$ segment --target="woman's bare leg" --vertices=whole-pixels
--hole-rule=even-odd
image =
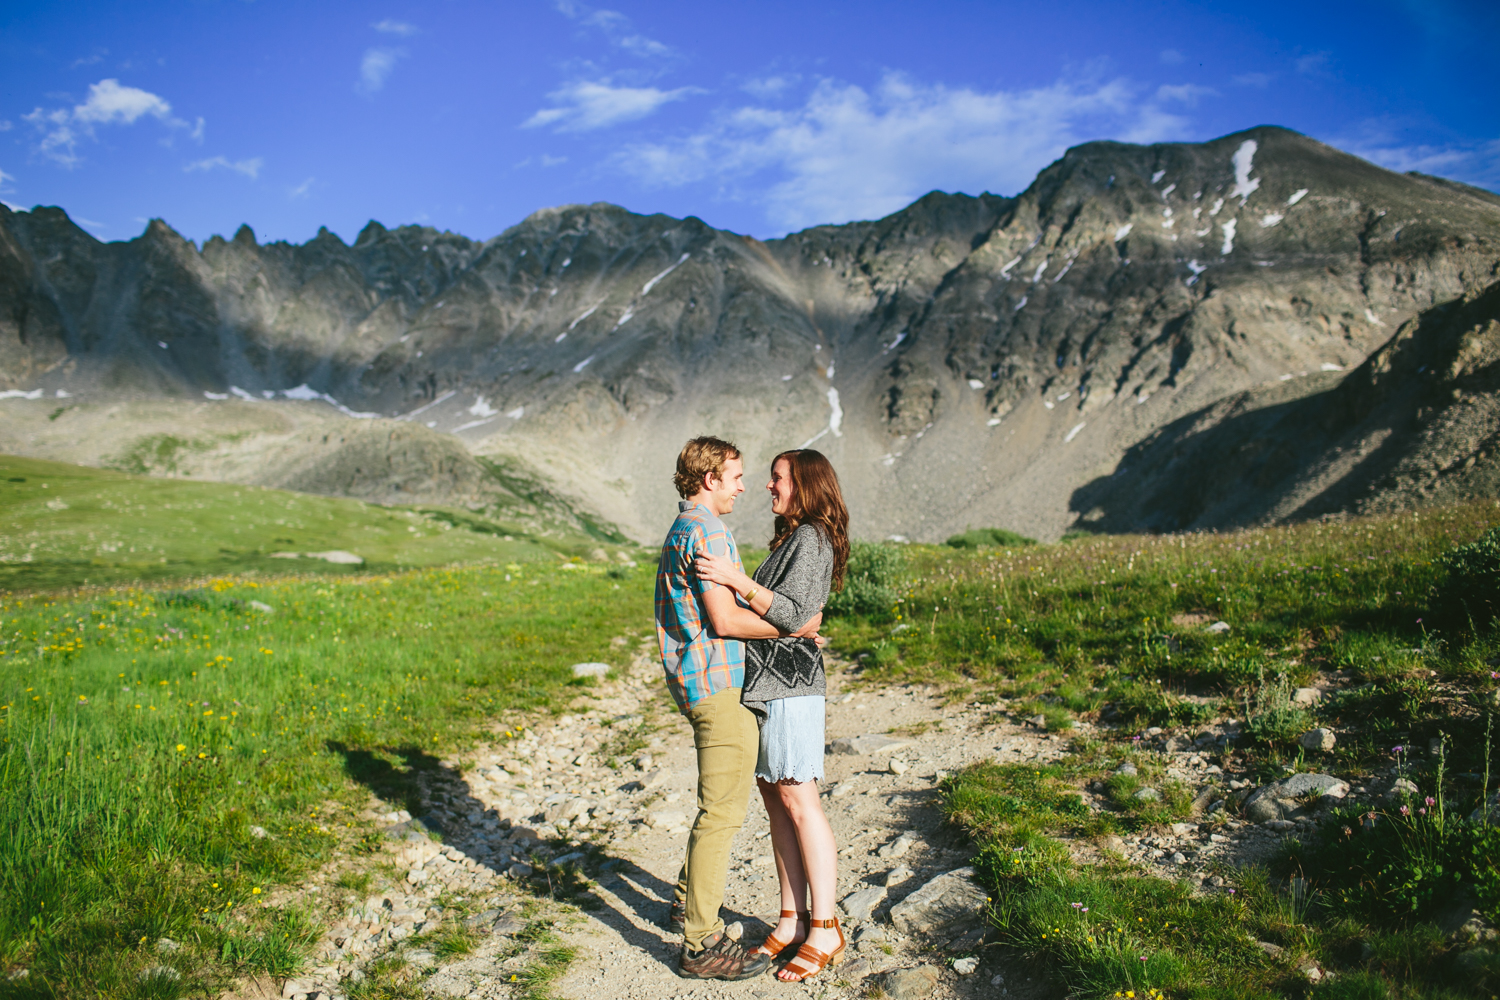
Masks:
[[[802,864],[802,874],[811,892],[811,911],[814,920],[828,920],[835,916],[836,871],[837,861],[836,845],[831,827],[821,807],[817,781],[775,785],[779,805],[793,829]],[[806,943],[823,953],[830,953],[839,946],[840,936],[836,928],[810,928]],[[796,981],[783,970],[777,976],[786,981]],[[771,796],[765,795],[769,809]]]
[[[780,906],[781,910],[802,911],[807,907],[807,881],[796,831],[787,812],[783,807],[778,786],[756,778],[767,810],[773,851],[780,884]],[[790,944],[800,943],[804,937],[804,928],[795,918],[782,917],[772,933],[778,940]]]

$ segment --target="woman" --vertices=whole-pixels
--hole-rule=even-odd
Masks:
[[[847,943],[835,916],[836,850],[832,829],[821,807],[817,782],[822,778],[826,681],[821,653],[816,640],[790,637],[748,641],[742,703],[758,716],[761,742],[755,776],[768,813],[781,893],[781,920],[759,950],[774,957],[799,944],[796,956],[777,976],[787,982],[806,980],[841,959]],[[822,609],[831,588],[841,587],[848,555],[847,513],[836,474],[825,456],[811,449],[786,451],[774,458],[769,485],[776,525],[770,555],[750,578],[724,557],[700,555],[695,564],[699,577],[732,589],[752,610],[787,634],[798,630]]]

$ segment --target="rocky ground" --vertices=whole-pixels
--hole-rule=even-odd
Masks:
[[[805,985],[783,984],[770,976],[742,983],[696,982],[675,975],[681,939],[662,927],[691,822],[695,776],[690,730],[665,695],[647,639],[626,675],[606,678],[572,713],[478,749],[425,774],[421,819],[374,801],[365,818],[384,831],[372,893],[337,889],[335,868],[284,897],[327,898],[328,923],[312,969],[278,990],[287,1000],[337,999],[366,976],[376,958],[399,959],[428,995],[481,999],[512,997],[555,969],[554,994],[579,1000],[679,997],[861,996],[1042,998],[1062,995],[1039,971],[984,939],[984,892],[966,877],[971,850],[941,818],[936,785],[947,772],[978,760],[1047,762],[1066,756],[1075,740],[1102,734],[1087,722],[1067,735],[1050,733],[993,705],[942,704],[935,690],[911,686],[880,690],[849,687],[849,674],[831,662],[825,804],[840,847],[839,899],[851,945],[842,965]],[[1152,779],[1134,794],[1159,795],[1174,782],[1194,793],[1194,820],[1071,846],[1081,859],[1116,852],[1152,874],[1190,880],[1203,892],[1222,891],[1224,870],[1264,858],[1289,831],[1309,834],[1317,811],[1350,796],[1363,800],[1420,791],[1394,771],[1357,787],[1326,775],[1300,774],[1258,789],[1219,766],[1238,726],[1227,720],[1193,734],[1147,730],[1130,755]],[[724,912],[733,932],[755,942],[773,926],[779,903],[764,811],[752,800],[748,821],[735,842]],[[1107,809],[1103,780],[1081,790],[1090,808]],[[245,998],[278,993],[264,982],[246,987]],[[1298,691],[1304,701],[1325,696],[1323,687]],[[556,957],[558,945],[574,949],[571,963]]]

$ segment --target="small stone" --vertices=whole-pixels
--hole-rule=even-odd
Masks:
[[[412,885],[420,885],[426,882],[431,874],[424,869],[413,869],[406,874],[405,881]]]
[[[156,942],[156,950],[160,953],[171,953],[181,950],[181,944],[169,938],[163,937]]]
[[[646,816],[646,825],[654,829],[670,829],[685,826],[687,821],[685,815],[680,811],[667,809],[669,810],[654,810]]]
[[[571,669],[573,677],[604,677],[609,673],[611,668],[608,664],[596,662],[574,664]]]
[[[888,887],[893,887],[911,879],[914,874],[912,870],[903,865],[889,871],[885,878],[885,885]]]
[[[251,826],[249,829],[249,833],[254,837],[258,839],[265,839],[268,835],[268,833],[264,827],[258,826]]]
[[[1130,797],[1134,800],[1140,802],[1155,802],[1161,799],[1160,793],[1154,788],[1148,786],[1139,789]]]
[[[974,956],[956,959],[953,964],[954,971],[960,975],[968,976],[975,972],[979,964],[979,958]]]
[[[1042,730],[1046,730],[1047,726],[1046,716],[1040,713],[1022,720],[1023,724]]]
[[[1003,973],[997,973],[990,980],[992,986],[1001,986],[1006,982]]]
[[[1385,798],[1390,801],[1395,802],[1405,799],[1418,797],[1420,793],[1418,786],[1408,778],[1397,778],[1385,794]]]
[[[869,886],[849,894],[840,901],[846,913],[851,920],[867,920],[871,918],[875,909],[885,900],[887,892],[884,886]]]
[[[1126,761],[1119,765],[1112,773],[1118,775],[1135,776],[1138,772],[1138,768],[1131,761]]]
[[[298,981],[289,979],[284,984],[281,990],[281,994],[282,1000],[289,1000],[298,994],[306,994],[311,987]]]
[[[906,762],[892,757],[888,765],[888,772],[894,775],[900,775],[906,773],[910,768]]]
[[[893,751],[907,745],[906,741],[879,734],[866,734],[852,737],[842,737],[832,740],[831,749],[834,754],[855,755],[867,754],[882,750]]]
[[[1170,859],[1172,863],[1180,865],[1186,863],[1188,859],[1182,852],[1177,852],[1172,854]]]
[[[265,614],[269,614],[274,613],[274,608],[270,605],[257,600],[251,600],[248,605],[253,609],[261,612]]]
[[[521,878],[528,877],[533,874],[534,870],[530,864],[523,862],[516,862],[509,867],[508,874],[514,878]]]
[[[1309,981],[1315,983],[1324,978],[1324,973],[1316,964],[1308,963],[1300,967],[1299,970]]]
[[[913,968],[895,970],[885,975],[883,984],[886,992],[894,1000],[920,1000],[932,994],[938,984],[940,976],[937,969],[926,965]]]
[[[878,857],[885,859],[903,857],[919,837],[914,831],[905,831],[893,841],[881,846],[876,852]]]
[[[1332,731],[1326,728],[1317,728],[1303,734],[1299,739],[1299,745],[1305,749],[1328,751],[1333,749],[1336,743],[1336,736]]]
[[[1230,632],[1231,627],[1227,622],[1221,621],[1217,621],[1207,627],[1207,632],[1219,634]]]
[[[1262,941],[1256,941],[1257,945],[1264,953],[1273,958],[1278,956],[1282,953],[1283,948],[1273,943]]]
[[[724,933],[732,939],[738,941],[742,939],[744,931],[743,923],[740,921],[734,921],[724,927]]]
[[[1323,692],[1315,687],[1300,687],[1293,692],[1292,699],[1292,704],[1303,706],[1312,706],[1322,699]]]

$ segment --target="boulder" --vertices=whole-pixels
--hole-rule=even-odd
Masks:
[[[861,755],[883,750],[893,751],[907,745],[907,741],[880,734],[866,734],[852,737],[842,737],[832,740],[831,749],[833,753],[848,755]]]
[[[1299,739],[1299,745],[1305,749],[1326,751],[1333,749],[1336,744],[1336,735],[1328,728],[1317,728],[1303,734]]]
[[[1306,773],[1293,775],[1286,779],[1266,785],[1252,792],[1244,802],[1244,816],[1252,822],[1261,823],[1287,819],[1305,808],[1303,800],[1311,796],[1318,796],[1316,806],[1345,797],[1349,790],[1348,783],[1329,775]]]
[[[1482,823],[1489,825],[1500,826],[1500,792],[1493,793],[1486,803],[1472,811],[1469,817],[1469,822],[1477,825]]]
[[[841,902],[847,917],[851,920],[867,920],[871,918],[875,909],[886,899],[887,891],[884,886],[868,886],[847,895]]]
[[[974,868],[966,867],[937,876],[890,909],[891,922],[897,931],[905,935],[935,935],[958,924],[976,922],[982,919],[987,901],[986,893],[973,882]]]
[[[936,968],[924,965],[913,968],[895,970],[886,974],[883,983],[884,991],[894,1000],[921,1000],[934,992],[941,976]]]

